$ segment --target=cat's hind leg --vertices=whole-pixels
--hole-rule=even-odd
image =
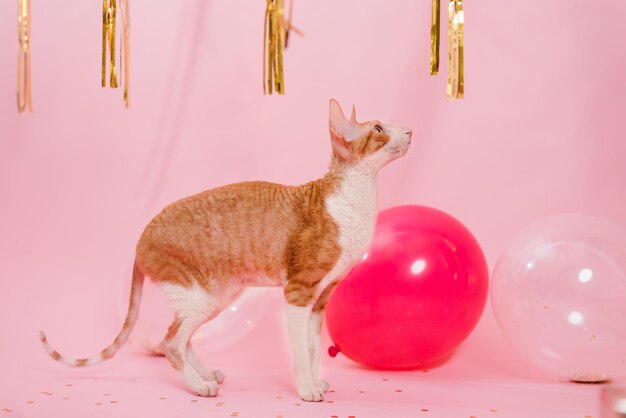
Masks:
[[[210,370],[205,366],[195,352],[190,341],[187,346],[186,354],[190,363],[205,381],[216,381],[221,384],[224,381],[225,377],[224,373],[219,370]],[[175,331],[179,326],[179,320],[177,317],[169,328],[167,334],[159,344],[155,346],[147,347],[147,349],[156,355],[165,356],[167,351],[170,349],[171,340]]]
[[[205,366],[200,358],[198,357],[193,348],[191,342],[187,346],[187,357],[192,365],[198,372],[204,380],[209,381],[215,381],[220,384],[224,382],[225,376],[223,372],[217,369],[211,370]]]
[[[190,339],[197,328],[217,315],[224,307],[222,301],[197,284],[187,287],[174,284],[165,283],[160,286],[171,301],[175,311],[176,319],[172,324],[164,341],[166,341],[164,348],[166,357],[174,368],[182,372],[183,378],[192,391],[201,396],[216,396],[218,392],[218,384],[216,380],[205,380],[197,368],[199,362],[193,353],[189,355]]]

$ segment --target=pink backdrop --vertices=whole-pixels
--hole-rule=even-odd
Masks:
[[[509,237],[533,219],[559,211],[582,211],[626,224],[626,135],[624,127],[626,87],[626,53],[623,24],[626,6],[622,0],[526,2],[466,1],[466,100],[453,102],[445,99],[445,75],[428,76],[430,2],[426,1],[321,0],[295,2],[295,23],[307,36],[293,36],[285,58],[286,96],[264,97],[261,90],[263,2],[188,0],[172,2],[131,1],[132,49],[131,110],[124,110],[120,90],[100,89],[101,4],[96,1],[49,2],[33,0],[32,38],[34,114],[17,115],[15,101],[16,1],[0,2],[0,327],[0,406],[31,416],[46,416],[45,411],[70,407],[40,394],[75,378],[87,381],[100,376],[150,375],[155,366],[167,381],[160,386],[152,380],[145,385],[191,398],[166,364],[131,368],[135,358],[152,365],[154,361],[126,351],[104,368],[77,372],[60,369],[46,358],[35,335],[45,328],[53,344],[69,355],[90,355],[107,344],[120,326],[135,242],[144,225],[165,203],[220,184],[253,179],[299,184],[322,174],[328,162],[327,100],[335,96],[347,109],[354,102],[360,119],[380,118],[413,128],[415,142],[407,157],[386,168],[380,177],[380,207],[411,203],[430,205],[450,213],[466,224],[482,244],[491,267]],[[437,399],[442,410],[480,414],[492,398],[512,415],[532,407],[568,417],[595,413],[597,388],[555,384],[530,375],[500,335],[488,308],[478,328],[452,362],[429,375],[432,385],[421,381],[418,399]],[[269,314],[236,350],[242,358],[256,357],[253,345],[269,356],[278,350],[266,389],[293,398],[286,350],[270,340],[284,332],[278,297]],[[250,372],[226,355],[219,366],[235,368],[232,386],[269,374],[256,365]],[[358,371],[343,359],[325,363],[325,369],[340,382]],[[253,402],[224,388],[220,400],[237,399],[245,406]],[[353,385],[345,381],[344,405],[354,405]],[[395,398],[381,395],[371,399],[381,406]],[[415,374],[396,375],[410,388]],[[366,379],[378,382],[380,374],[360,371]],[[88,388],[82,399],[93,406]],[[525,393],[528,400],[515,403]]]

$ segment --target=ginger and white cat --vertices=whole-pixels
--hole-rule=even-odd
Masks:
[[[172,303],[175,318],[159,348],[175,369],[181,371],[184,380],[193,392],[201,396],[216,396],[224,376],[222,372],[206,368],[194,353],[190,339],[196,329],[222,311],[248,286],[282,286],[287,304],[287,318],[298,393],[304,401],[321,401],[329,385],[319,377],[319,337],[323,311],[332,289],[365,253],[372,239],[377,215],[376,174],[381,167],[407,153],[413,131],[376,120],[357,124],[354,109],[350,120],[346,119],[338,103],[330,99],[329,126],[333,153],[328,173],[322,178],[300,186],[288,186],[263,182],[247,182],[224,186],[185,198],[168,206],[147,225],[137,245],[128,315],[122,329],[114,342],[94,358],[68,359],[51,348],[43,331],[40,338],[48,354],[57,361],[75,367],[91,366],[112,357],[127,340],[138,317],[144,275],[158,283]]]

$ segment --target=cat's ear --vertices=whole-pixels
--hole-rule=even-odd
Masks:
[[[346,140],[346,134],[349,127],[350,123],[345,117],[339,104],[336,100],[331,99],[329,105],[329,127],[333,152],[340,158],[345,161],[350,161],[351,155],[349,145]]]
[[[350,121],[353,124],[357,124],[356,117],[356,110],[354,105],[353,104],[352,111]]]
[[[340,105],[335,99],[330,99],[329,104],[329,125],[331,130],[345,138],[346,132],[350,126],[350,122],[346,118],[344,115]]]

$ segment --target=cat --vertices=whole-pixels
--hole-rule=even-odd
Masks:
[[[298,394],[304,401],[322,401],[329,385],[319,377],[319,337],[324,309],[331,292],[351,267],[364,256],[372,240],[377,216],[376,175],[380,168],[407,153],[411,142],[412,130],[379,121],[357,122],[354,107],[350,121],[345,117],[338,102],[331,98],[329,105],[329,124],[332,154],[329,170],[323,178],[296,187],[264,182],[247,182],[223,186],[182,199],[168,206],[149,222],[137,243],[128,313],[122,329],[113,343],[92,358],[72,359],[64,357],[50,346],[44,333],[40,331],[40,339],[47,353],[55,360],[73,367],[91,366],[112,357],[127,340],[138,316],[144,277],[148,276],[161,287],[173,306],[175,317],[159,347],[159,352],[165,356],[196,395],[215,397],[225,375],[220,371],[206,368],[194,352],[189,340],[196,329],[222,311],[248,286],[282,286],[287,304],[287,322]]]

